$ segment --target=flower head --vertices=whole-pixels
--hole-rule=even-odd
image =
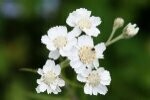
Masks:
[[[138,33],[139,29],[139,26],[138,28],[136,24],[131,25],[133,24],[129,23],[123,30],[123,34],[124,38],[130,38],[134,36]]]
[[[99,24],[100,26],[101,21],[100,17],[97,17],[91,16],[91,11],[88,11],[88,10],[84,8],[79,8],[81,9],[76,9],[76,11],[74,11],[71,13],[69,15],[66,21],[66,22],[69,26],[74,27],[73,32],[74,30],[73,34],[74,32],[75,36],[79,36],[80,35],[82,31],[86,33],[87,35],[97,37],[100,32],[98,28],[97,27]]]
[[[47,90],[48,95],[49,94],[54,93],[54,94],[58,94],[58,92],[61,92],[60,86],[61,87],[65,85],[64,79],[63,81],[59,76],[61,71],[61,69],[59,65],[55,65],[55,62],[51,60],[47,60],[46,64],[42,67],[44,68],[42,69],[39,68],[37,72],[42,76],[40,77],[42,78],[38,79],[37,80],[38,85],[36,89],[37,93],[43,92]]]
[[[51,51],[49,55],[49,57],[55,59],[59,58],[60,54],[63,56],[67,56],[68,49],[69,51],[72,47],[72,46],[76,44],[76,38],[69,34],[68,35],[67,28],[64,26],[55,26],[57,27],[53,27],[48,30],[48,35],[46,35],[42,36],[42,40],[41,38],[42,44],[43,42],[50,51]]]
[[[87,74],[78,74],[77,76],[77,80],[81,82],[84,82],[85,84],[84,88],[84,92],[85,94],[96,95],[99,93],[103,95],[105,95],[107,93],[108,89],[107,89],[106,85],[110,85],[111,79],[109,71],[104,70],[104,68],[97,68],[99,69],[93,70],[85,69],[86,73]]]
[[[71,60],[70,63],[71,67],[74,68],[77,73],[82,73],[82,69],[86,68],[84,67],[93,68],[92,64],[93,65],[94,65],[96,69],[99,65],[98,59],[102,59],[103,57],[103,53],[106,48],[104,44],[105,43],[100,43],[95,46],[94,47],[93,39],[89,36],[83,35],[79,37],[77,43],[77,44],[71,51],[70,55],[67,57]]]

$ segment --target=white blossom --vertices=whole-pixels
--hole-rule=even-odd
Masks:
[[[76,9],[76,11],[74,11],[71,13],[69,15],[66,21],[66,22],[69,26],[74,27],[73,32],[75,35],[75,36],[79,36],[80,35],[82,31],[86,33],[87,35],[96,37],[100,34],[100,30],[96,27],[99,25],[100,25],[101,21],[100,17],[91,16],[91,11],[88,11],[88,10],[84,8],[79,8],[81,9]]]
[[[60,65],[55,65],[55,62],[52,60],[47,60],[46,64],[42,67],[44,68],[42,69],[39,68],[37,72],[42,76],[40,77],[42,78],[38,79],[37,80],[38,85],[36,89],[37,93],[38,93],[42,92],[47,91],[48,94],[54,93],[55,94],[59,94],[57,93],[61,92],[60,86],[61,87],[63,87],[65,84],[64,80],[59,77],[61,70]]]
[[[67,56],[67,52],[71,49],[73,45],[75,45],[77,40],[75,40],[77,39],[70,34],[68,34],[67,29],[65,26],[55,26],[57,27],[53,27],[48,30],[48,35],[46,35],[42,36],[41,40],[43,44],[47,45],[46,46],[50,51],[49,57],[55,59],[55,60],[59,58],[60,54],[62,55],[60,56]]]
[[[138,28],[136,24],[131,25],[133,24],[129,23],[123,30],[123,36],[126,38],[130,38],[134,36],[138,33],[139,29],[139,26]]]
[[[110,85],[111,79],[109,71],[105,70],[103,70],[105,69],[101,67],[95,70],[85,69],[86,73],[87,74],[78,74],[77,76],[77,80],[81,82],[84,82],[85,84],[84,89],[84,93],[86,94],[93,95],[91,94],[96,95],[99,93],[103,95],[104,95],[106,94],[108,90],[106,86],[106,85]]]
[[[76,73],[82,73],[83,71],[82,69],[86,68],[84,67],[89,68],[93,68],[93,64],[94,65],[96,69],[99,65],[99,63],[98,59],[103,59],[104,55],[103,57],[103,53],[106,48],[106,47],[104,43],[100,43],[95,46],[94,45],[93,40],[90,36],[84,35],[83,35],[79,37],[77,43],[77,45],[73,48],[72,49],[69,56],[67,57],[70,59],[70,63],[71,67],[75,69]]]

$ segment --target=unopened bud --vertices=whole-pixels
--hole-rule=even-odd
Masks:
[[[116,29],[117,29],[123,26],[124,24],[124,19],[119,17],[115,19],[114,22],[113,28]]]

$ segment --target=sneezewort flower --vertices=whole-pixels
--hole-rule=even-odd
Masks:
[[[38,85],[36,89],[37,93],[38,93],[42,92],[47,91],[48,94],[54,93],[55,94],[59,94],[57,93],[61,92],[60,86],[61,87],[63,87],[65,84],[64,80],[59,77],[61,70],[60,66],[59,65],[55,65],[55,62],[52,60],[47,60],[46,64],[42,67],[44,68],[42,69],[39,68],[37,72],[42,76],[40,77],[42,78],[38,79],[37,80]]]
[[[79,37],[77,43],[77,45],[73,48],[72,49],[69,56],[67,57],[70,59],[70,63],[71,67],[75,69],[76,73],[82,73],[83,71],[82,69],[86,68],[84,67],[89,68],[93,68],[93,64],[96,69],[99,65],[99,63],[98,59],[103,59],[104,55],[103,57],[103,53],[106,48],[104,43],[100,43],[95,46],[94,45],[93,40],[90,36],[84,35],[83,35]]]
[[[91,16],[91,11],[88,11],[88,10],[84,8],[79,8],[81,9],[76,9],[76,11],[74,11],[71,13],[69,15],[66,21],[66,22],[69,26],[74,27],[73,32],[74,34],[75,32],[75,36],[79,36],[80,35],[82,31],[86,33],[87,35],[96,37],[100,34],[100,30],[96,27],[99,25],[100,25],[101,21],[100,17]]]
[[[106,94],[108,90],[106,86],[106,85],[110,85],[111,79],[109,71],[105,70],[103,70],[105,69],[101,67],[95,70],[93,70],[85,69],[86,74],[78,74],[77,76],[77,80],[81,82],[84,82],[85,84],[84,89],[84,93],[86,94],[93,95],[91,94],[96,95],[99,93],[103,95],[104,95]]]
[[[123,30],[123,34],[124,38],[130,38],[134,36],[138,33],[139,29],[140,28],[136,26],[138,25],[129,23]]]
[[[48,35],[47,35],[42,36],[41,40],[43,44],[44,43],[49,50],[50,50],[49,57],[55,59],[55,60],[59,58],[60,54],[62,55],[60,56],[67,56],[67,52],[71,49],[73,45],[75,45],[77,40],[76,39],[76,38],[69,34],[68,35],[67,28],[64,26],[55,26],[57,27],[53,27],[48,30]]]

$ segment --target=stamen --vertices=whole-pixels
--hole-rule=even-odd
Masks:
[[[78,21],[78,25],[80,28],[81,29],[85,29],[83,28],[90,29],[91,27],[91,23],[87,18],[83,18]]]
[[[61,48],[65,47],[67,43],[67,41],[66,37],[63,36],[59,36],[53,40],[54,45],[55,47],[60,49]]]
[[[94,49],[90,47],[86,46],[84,46],[80,48],[79,53],[79,57],[82,63],[87,64],[89,64],[93,62],[96,57],[96,54]]]
[[[100,82],[100,78],[97,72],[93,71],[88,77],[87,79],[89,83],[92,87],[97,86]]]
[[[44,84],[45,83],[48,85],[52,83],[56,78],[56,75],[52,72],[50,71],[46,73],[43,77]]]

